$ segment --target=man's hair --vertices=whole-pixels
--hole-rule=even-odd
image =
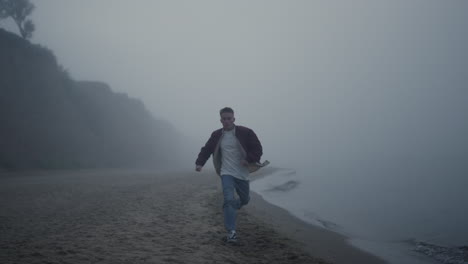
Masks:
[[[220,115],[224,113],[230,113],[234,114],[234,110],[232,108],[228,107],[225,107],[220,110]]]

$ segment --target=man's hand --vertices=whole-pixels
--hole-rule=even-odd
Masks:
[[[196,165],[196,169],[194,169],[198,172],[200,172],[202,170],[202,166],[198,165]]]
[[[249,166],[249,164],[246,160],[242,160],[241,163],[242,166],[247,167]]]

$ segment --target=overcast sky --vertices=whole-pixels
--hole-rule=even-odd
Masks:
[[[218,112],[223,106],[232,106],[236,112],[237,124],[254,128],[264,145],[266,158],[285,168],[333,156],[337,159],[355,158],[368,160],[377,154],[399,155],[404,153],[447,152],[466,153],[467,113],[468,54],[467,19],[468,1],[461,0],[341,1],[166,1],[82,0],[78,1],[36,0],[33,16],[37,29],[32,40],[53,50],[61,64],[78,80],[96,80],[108,83],[113,89],[141,99],[156,117],[169,120],[180,131],[195,141],[196,149],[187,150],[196,154],[211,132],[220,127]]]

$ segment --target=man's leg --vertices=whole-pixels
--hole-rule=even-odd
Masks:
[[[235,180],[233,176],[229,175],[221,175],[223,192],[224,200],[223,206],[224,220],[224,225],[228,232],[230,232],[236,229],[235,220],[236,222],[236,212],[239,207],[239,201],[235,199],[234,195],[235,185]]]
[[[249,189],[249,181],[240,179],[234,178],[235,184],[235,188],[237,193],[239,197],[239,204],[238,208],[239,210],[242,206],[247,205],[250,199]]]

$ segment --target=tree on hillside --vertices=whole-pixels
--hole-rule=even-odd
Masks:
[[[6,0],[0,0],[0,19],[4,19],[4,18],[8,17],[7,13],[6,9],[7,11],[6,4]]]
[[[32,37],[32,34],[35,29],[35,25],[33,24],[32,20],[26,18],[32,13],[35,7],[29,0],[0,0],[0,19],[11,17],[15,22],[19,29],[21,36],[26,39]]]

